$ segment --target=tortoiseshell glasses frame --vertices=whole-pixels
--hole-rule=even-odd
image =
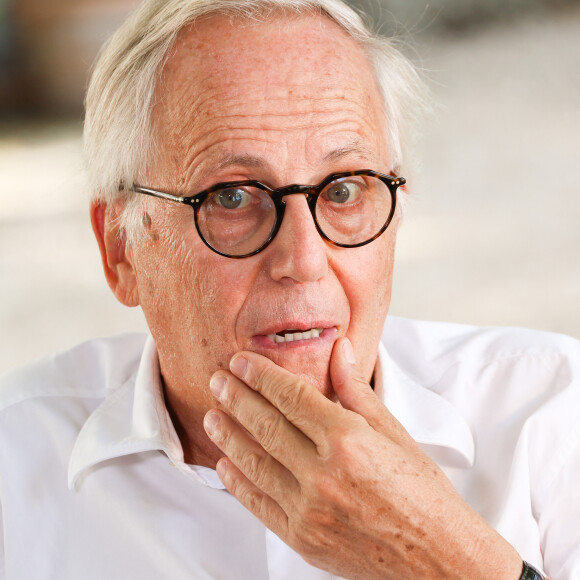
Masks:
[[[286,208],[284,197],[298,194],[305,195],[311,213],[318,232],[328,243],[341,247],[352,248],[363,246],[375,240],[387,229],[395,214],[397,188],[407,183],[405,178],[384,174],[371,169],[331,173],[317,185],[301,185],[295,184],[273,189],[258,180],[244,180],[218,183],[196,194],[189,196],[179,196],[134,184],[129,190],[139,193],[191,206],[193,210],[196,229],[203,242],[213,251],[223,256],[233,258],[244,258],[257,254],[270,244],[280,229]],[[324,231],[317,216],[317,204],[321,193],[329,190],[329,186],[334,183],[338,186],[343,185],[345,178],[358,176],[366,178],[377,187],[379,181],[386,186],[391,198],[383,211],[388,211],[377,230],[370,236],[352,243],[334,239]],[[262,218],[270,218],[271,226],[266,225],[261,235],[256,229],[250,235],[258,238],[256,247],[249,246],[236,253],[229,252],[208,240],[212,232],[204,232],[200,221],[200,211],[202,207],[209,207],[206,202],[225,192],[226,197],[220,197],[219,208],[224,212],[241,208],[250,204],[242,199],[241,194],[254,198],[258,196],[247,195],[250,191],[257,192],[262,200],[253,204],[263,213]],[[337,200],[333,207],[340,207],[344,202]],[[223,201],[227,204],[239,204],[234,207],[224,206]],[[270,215],[275,207],[275,221]],[[344,188],[338,191],[339,195],[344,192]],[[327,229],[334,225],[329,222]],[[206,212],[211,215],[211,209]],[[256,227],[262,226],[256,222]]]

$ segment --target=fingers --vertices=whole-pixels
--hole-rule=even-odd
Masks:
[[[377,397],[367,381],[358,368],[352,346],[348,338],[344,337],[336,341],[334,345],[330,363],[330,374],[333,387],[343,407],[363,416],[373,426],[384,417],[384,407]]]
[[[257,502],[260,496],[256,490],[266,494],[275,501],[288,509],[292,507],[289,503],[295,492],[299,492],[299,484],[290,471],[286,468],[271,455],[265,451],[263,447],[226,414],[217,410],[212,410],[206,416],[204,423],[206,431],[212,440],[228,457],[238,469],[231,472],[235,478],[234,485],[243,485],[242,492],[250,494],[246,502]],[[238,476],[238,472],[244,475],[245,479],[251,481],[254,489],[250,489]]]
[[[230,364],[231,372],[276,407],[291,425],[302,433],[316,445],[324,444],[326,437],[326,427],[333,417],[341,413],[339,407],[330,401],[314,387],[290,372],[278,366],[267,358],[252,352],[243,352],[234,356]]]
[[[314,445],[304,434],[285,418],[283,414],[267,400],[257,392],[251,389],[242,381],[228,373],[220,372],[213,377],[210,383],[210,388],[223,407],[246,431],[250,433],[263,449],[286,468],[293,472],[304,467],[305,460],[314,449]],[[236,424],[232,421],[224,419],[224,429],[232,430]],[[243,444],[245,440],[237,436],[231,438],[231,443]],[[232,456],[228,451],[222,449],[228,455]]]
[[[271,497],[254,484],[227,458],[222,458],[216,466],[216,470],[222,482],[230,493],[243,505],[257,517],[270,529],[280,537],[286,537],[288,533],[288,517],[284,509]]]
[[[344,337],[336,341],[333,350],[330,363],[330,374],[333,387],[343,407],[365,418],[369,425],[377,431],[398,442],[410,441],[410,437],[404,428],[378,398],[357,366],[352,346],[348,338]]]

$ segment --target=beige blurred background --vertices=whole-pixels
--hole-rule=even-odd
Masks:
[[[421,147],[422,170],[412,178],[412,196],[399,240],[392,313],[410,317],[485,325],[519,325],[580,336],[580,187],[577,175],[580,167],[580,3],[569,0],[439,0],[435,2],[374,0],[369,8],[384,31],[413,35],[416,47],[408,49],[429,78],[437,106],[433,119],[425,127],[425,138]],[[139,310],[119,306],[106,286],[88,220],[86,185],[82,168],[81,145],[82,96],[88,69],[100,44],[138,1],[134,0],[0,0],[0,372],[92,337],[146,328]]]

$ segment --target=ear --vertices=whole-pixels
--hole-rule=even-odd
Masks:
[[[119,226],[120,220],[121,207],[103,202],[92,202],[90,210],[92,228],[98,243],[105,275],[108,284],[118,300],[123,304],[131,307],[139,305],[136,276],[129,245],[128,247],[125,230]]]

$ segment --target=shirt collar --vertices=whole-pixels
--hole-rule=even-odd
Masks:
[[[98,463],[114,458],[141,452],[158,450],[165,452],[175,466],[183,466],[183,450],[165,405],[156,346],[150,335],[145,344],[137,372],[120,386],[108,385],[106,398],[89,417],[81,429],[71,455],[68,474],[69,488],[74,489],[82,473]]]
[[[417,443],[440,465],[463,468],[473,466],[475,453],[474,437],[466,420],[454,406],[440,395],[418,383],[406,374],[389,354],[381,342],[379,348],[379,355],[375,369],[375,391],[393,416],[398,420]]]
[[[70,488],[74,489],[83,472],[103,461],[140,452],[159,450],[168,456],[173,465],[201,483],[211,484],[199,469],[192,469],[184,463],[182,447],[165,405],[156,345],[150,335],[146,342],[137,372],[124,383],[117,387],[108,388],[106,397],[99,407],[90,415],[80,432],[71,455],[68,478]],[[390,411],[416,441],[421,445],[439,462],[469,466],[473,464],[474,454],[473,436],[466,421],[453,406],[439,395],[418,384],[405,374],[380,343],[375,375],[375,391]]]

